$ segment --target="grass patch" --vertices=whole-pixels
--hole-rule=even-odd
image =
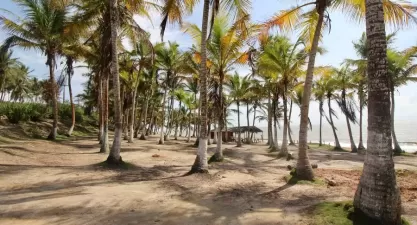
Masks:
[[[326,186],[326,182],[324,180],[317,178],[316,178],[312,181],[301,180],[296,177],[297,176],[292,175],[288,175],[284,177],[284,181],[285,180],[287,184],[293,185],[297,184],[306,185],[304,184],[310,185]]]
[[[401,156],[410,157],[416,157],[417,156],[417,152],[413,153],[407,152],[403,152],[399,155]]]
[[[321,225],[325,224],[340,225],[362,225],[379,224],[355,212],[352,201],[345,201],[343,202],[324,202],[316,205],[311,213],[312,215],[312,225]],[[409,225],[411,224],[404,219],[402,219],[402,225]]]

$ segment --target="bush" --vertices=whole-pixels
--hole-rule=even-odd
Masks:
[[[59,107],[59,117],[63,120],[71,120],[72,118],[72,109],[70,104],[60,104]],[[75,119],[77,123],[79,123],[83,122],[83,113],[84,115],[83,109],[79,107],[75,107]]]
[[[45,118],[47,116],[48,112],[48,108],[46,105],[35,103],[18,103],[2,102],[4,103],[0,103],[0,116],[4,116],[7,117],[8,121],[11,123],[17,124],[17,123],[32,120],[30,121],[38,122]]]

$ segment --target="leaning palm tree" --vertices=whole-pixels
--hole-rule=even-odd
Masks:
[[[27,49],[36,49],[42,51],[46,56],[46,64],[49,68],[49,89],[52,97],[53,119],[53,127],[47,139],[55,140],[57,135],[58,113],[57,91],[55,77],[56,62],[57,58],[61,53],[66,39],[70,38],[74,35],[73,24],[70,23],[70,7],[68,3],[58,5],[49,0],[15,0],[25,13],[25,17],[21,20],[17,19],[15,21],[4,16],[0,16],[0,22],[5,30],[9,33],[9,37],[5,41],[5,46],[18,46]]]
[[[338,105],[345,116],[347,125],[351,148],[352,153],[357,153],[358,151],[353,137],[350,123],[356,124],[357,120],[356,121],[355,104],[353,98],[353,93],[349,91],[355,88],[355,84],[353,80],[354,77],[352,71],[350,71],[348,67],[344,66],[344,67],[335,70],[335,78],[340,91],[340,95],[336,99]]]
[[[330,16],[325,14],[330,10],[339,10],[346,14],[350,17],[361,21],[365,16],[365,1],[329,0],[316,0],[292,8],[288,10],[283,10],[264,24],[268,30],[272,28],[278,27],[282,30],[286,31],[296,29],[300,31],[300,35],[305,41],[309,50],[309,56],[304,87],[303,105],[301,112],[299,138],[299,155],[297,163],[297,176],[301,179],[312,180],[314,176],[307,154],[307,141],[309,102],[312,88],[315,60],[319,43],[322,37],[322,31],[324,27],[330,27]],[[414,7],[410,4],[402,2],[398,2],[387,0],[383,0],[383,5],[387,22],[398,26],[402,26],[408,24],[412,21],[417,22],[412,14]]]
[[[355,194],[354,201],[355,212],[359,212],[374,221],[371,224],[402,224],[401,217],[401,202],[400,191],[396,181],[396,176],[392,154],[390,116],[390,84],[388,72],[386,40],[384,17],[384,10],[382,0],[366,0],[366,25],[367,43],[369,48],[368,55],[368,85],[369,90],[368,105],[368,135],[367,150],[362,174]]]

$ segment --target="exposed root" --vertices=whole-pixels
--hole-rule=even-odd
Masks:
[[[209,164],[217,162],[221,162],[225,159],[223,158],[225,157],[219,156],[220,155],[216,153],[215,155],[214,153],[213,157],[212,155],[208,161],[208,165]]]

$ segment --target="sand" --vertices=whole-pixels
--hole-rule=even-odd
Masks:
[[[322,179],[333,179],[338,185],[334,187],[323,185],[287,185],[282,177],[288,175],[287,165],[295,164],[295,160],[288,162],[283,159],[276,159],[274,154],[269,154],[264,143],[237,148],[230,144],[225,146],[225,162],[210,165],[210,174],[200,174],[182,177],[190,168],[195,156],[195,149],[182,139],[178,141],[169,141],[163,146],[157,144],[157,136],[145,141],[136,140],[132,145],[123,141],[122,158],[133,165],[126,170],[109,170],[96,165],[106,159],[106,155],[98,153],[99,147],[94,137],[60,142],[52,142],[40,140],[22,140],[0,145],[0,224],[32,225],[51,224],[79,225],[84,224],[129,224],[158,225],[179,224],[183,225],[248,224],[258,225],[275,224],[309,224],[310,220],[308,209],[322,201],[352,200],[363,162],[363,157],[351,153],[331,152],[323,150],[310,150],[310,156],[313,163],[317,163],[320,168],[314,171]],[[403,169],[403,173],[398,178],[403,194],[404,216],[413,224],[417,224],[417,176],[410,171],[417,171],[417,157],[395,157],[396,169]],[[209,154],[213,154],[215,145],[210,145]],[[290,151],[295,153],[296,149],[291,146]]]

